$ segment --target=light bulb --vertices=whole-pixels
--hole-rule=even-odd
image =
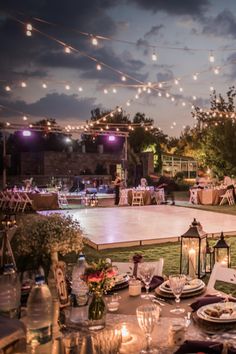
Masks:
[[[114,117],[114,115],[111,111],[110,116],[110,117]]]
[[[193,80],[195,80],[195,82],[198,78],[198,74],[196,72],[193,76]]]
[[[175,85],[178,85],[179,84],[179,80],[177,79],[174,80]]]
[[[142,89],[140,88],[138,88],[138,93],[141,93],[142,91]]]
[[[139,99],[139,95],[137,93],[135,96],[135,99]]]
[[[192,100],[196,100],[196,96],[191,97],[194,99]]]
[[[101,65],[99,64],[97,64],[96,69],[99,71],[103,70],[102,69]]]
[[[47,84],[45,83],[43,83],[42,86],[42,88],[47,88]]]
[[[214,63],[215,62],[215,58],[212,52],[211,52],[209,56],[209,62]]]
[[[83,91],[83,88],[82,87],[78,87],[78,91],[81,92]]]
[[[11,87],[10,86],[6,86],[5,89],[7,92],[11,91]]]
[[[183,88],[181,86],[179,89],[180,92],[183,92]]]
[[[121,81],[125,82],[126,81],[126,77],[124,75],[121,77]]]
[[[26,121],[27,121],[28,118],[25,116],[23,116],[23,120]]]
[[[185,102],[182,102],[182,105],[183,107],[187,105],[186,104]]]
[[[70,90],[70,85],[65,85],[65,89],[68,90]]]
[[[21,87],[23,88],[27,87],[27,84],[25,82],[21,82]]]
[[[28,30],[27,29],[26,34],[29,38],[30,37],[32,36],[32,32]]]
[[[69,54],[70,52],[71,54],[71,48],[67,46],[64,48],[65,53]]]
[[[167,99],[168,97],[169,99],[170,95],[167,91],[166,96]]]
[[[126,104],[128,106],[130,106],[130,102],[128,100]]]
[[[175,98],[173,97],[171,97],[171,101],[174,102],[175,100]]]
[[[149,94],[151,93],[151,89],[149,87],[147,90],[148,95]]]
[[[162,93],[160,92],[158,92],[158,96],[161,97],[162,97]]]
[[[212,86],[210,86],[210,91],[214,91],[214,87]]]
[[[113,88],[112,92],[114,93],[118,93],[117,92],[116,88]]]
[[[92,44],[92,45],[97,46],[98,45],[98,41],[96,37],[92,37],[92,42],[91,40]]]
[[[160,88],[164,87],[163,86],[162,83],[159,83],[158,86]]]
[[[29,22],[26,26],[26,28],[28,31],[32,31],[33,28],[31,24]]]
[[[157,61],[157,56],[155,52],[155,50],[152,54],[152,61]]]
[[[218,75],[219,73],[219,68],[214,68],[214,74]]]
[[[104,94],[108,94],[108,90],[106,89],[104,89]]]

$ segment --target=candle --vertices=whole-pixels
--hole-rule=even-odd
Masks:
[[[197,277],[196,276],[196,253],[195,249],[191,248],[189,251],[189,276],[193,278]]]
[[[114,312],[118,310],[119,306],[119,302],[117,301],[110,301],[112,302],[108,302],[107,305],[108,309],[110,312]]]
[[[123,324],[122,325],[121,330],[122,338],[122,342],[125,343],[129,342],[132,338],[127,327],[125,323]]]
[[[141,293],[141,281],[133,279],[134,280],[130,280],[129,285],[129,295],[132,296],[139,296]]]

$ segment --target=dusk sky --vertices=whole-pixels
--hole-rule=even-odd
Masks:
[[[191,115],[191,107],[193,103],[205,109],[209,108],[209,99],[212,88],[224,95],[229,87],[234,85],[236,76],[236,45],[234,41],[236,37],[236,0],[84,0],[36,0],[4,0],[0,6],[0,41],[1,45],[0,66],[0,103],[3,107],[0,112],[2,122],[23,122],[23,113],[29,116],[27,122],[31,123],[44,117],[55,118],[60,125],[78,125],[91,117],[90,110],[99,107],[105,110],[111,110],[120,105],[131,117],[138,111],[154,119],[155,124],[168,134],[177,137],[185,125],[194,126],[194,120]],[[91,36],[82,35],[80,32],[107,37],[103,40],[98,37],[98,46],[91,45]],[[26,36],[25,23],[33,25],[32,36]],[[71,46],[71,53],[66,53],[64,44]],[[214,57],[214,62],[208,61],[211,53]],[[157,61],[152,60],[153,53],[157,55]],[[127,75],[126,81],[120,80],[123,75]],[[95,67],[101,62],[101,71]],[[141,94],[137,92],[139,85],[142,90]],[[26,83],[27,87],[21,87],[22,82]],[[7,85],[12,90],[6,91]],[[59,44],[56,40],[60,40],[63,44]],[[197,81],[192,76],[197,75]],[[102,64],[108,65],[110,69]]]

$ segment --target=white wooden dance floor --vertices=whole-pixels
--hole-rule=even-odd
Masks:
[[[86,209],[68,210],[59,211],[60,213],[69,214],[74,218],[79,221],[86,237],[91,241],[91,245],[99,249],[138,245],[151,244],[166,241],[173,241],[177,240],[179,236],[186,232],[194,218],[202,224],[204,231],[210,234],[217,234],[222,231],[227,234],[236,233],[236,216],[225,214],[175,206],[165,205],[153,205],[155,206],[133,207],[90,208]],[[47,214],[52,212],[42,212],[40,213]]]

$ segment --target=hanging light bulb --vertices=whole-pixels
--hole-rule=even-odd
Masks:
[[[135,99],[139,99],[139,95],[137,93],[135,96]]]
[[[210,52],[209,57],[209,62],[214,63],[215,62],[215,58],[212,52]]]
[[[182,102],[182,106],[185,107],[186,105],[186,103],[184,102]]]
[[[196,101],[197,97],[195,95],[192,97],[194,101],[195,99]]]
[[[167,91],[166,96],[167,99],[168,97],[169,99],[170,95]]]
[[[24,82],[21,82],[21,86],[22,88],[26,88],[27,86],[28,85]]]
[[[174,102],[175,100],[175,98],[173,97],[171,97],[171,101]]]
[[[148,84],[148,87],[151,87],[152,83],[150,82],[148,82],[147,86]]]
[[[174,80],[175,85],[178,85],[179,84],[179,80],[177,79]]]
[[[121,81],[125,82],[126,81],[126,77],[124,75],[121,77]]]
[[[148,95],[149,94],[151,93],[151,89],[149,87],[147,90]]]
[[[219,72],[219,67],[215,67],[217,68],[214,68],[214,74],[218,75],[220,71]]]
[[[26,121],[27,121],[28,118],[25,116],[23,116],[23,120]]]
[[[28,30],[26,32],[26,36],[31,37],[32,36],[32,32]]]
[[[145,85],[143,88],[143,91],[147,91],[147,89]]]
[[[157,61],[157,55],[155,51],[155,49],[152,54],[152,61]]]
[[[173,125],[176,126],[176,122],[173,122]]]
[[[120,114],[122,111],[121,107],[118,107],[117,110]]]
[[[108,90],[106,89],[104,89],[104,94],[108,94]]]
[[[99,71],[103,70],[102,69],[101,65],[99,64],[97,64],[96,69]]]
[[[116,88],[113,88],[112,92],[114,93],[118,93],[117,92]]]
[[[92,45],[97,46],[98,45],[98,41],[96,37],[94,36],[92,36],[92,41],[91,39]]]
[[[83,88],[82,87],[78,87],[78,91],[81,92],[83,91]]]
[[[198,73],[195,73],[193,76],[193,80],[195,80],[195,82],[198,78]]]
[[[116,128],[116,131],[119,131],[119,128]]]
[[[7,92],[11,91],[11,87],[7,85],[5,88],[5,89]]]
[[[114,117],[114,115],[111,111],[110,116],[110,117]]]
[[[210,86],[210,91],[214,91],[214,87],[212,86]]]
[[[29,31],[32,31],[33,29],[32,25],[29,23],[26,25],[26,29]]]
[[[71,48],[68,46],[67,45],[64,49],[65,53],[67,53],[67,54],[71,53]]]
[[[179,89],[180,92],[183,92],[183,88],[181,86]]]
[[[70,85],[65,85],[65,89],[68,90],[70,90]]]
[[[163,86],[162,83],[159,83],[158,86],[160,88],[164,87]]]
[[[141,93],[142,91],[142,89],[140,88],[138,88],[138,93]]]
[[[130,101],[127,101],[126,105],[129,106],[130,106]]]
[[[158,92],[158,96],[161,97],[162,97],[162,93],[160,92]]]
[[[46,89],[47,88],[47,84],[45,83],[43,83],[42,86],[42,88]]]

